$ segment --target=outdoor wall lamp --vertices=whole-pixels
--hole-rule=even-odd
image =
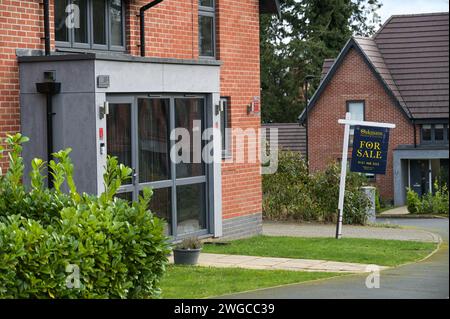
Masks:
[[[109,102],[107,101],[105,101],[102,106],[99,107],[99,118],[102,119],[107,115],[109,114]]]
[[[247,106],[247,115],[254,114],[259,115],[260,113],[260,97],[258,96],[254,96],[252,102],[250,102]]]

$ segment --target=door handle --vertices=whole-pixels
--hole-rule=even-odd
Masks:
[[[137,173],[135,168],[133,168],[132,173],[132,184],[135,185],[136,185],[137,179]]]

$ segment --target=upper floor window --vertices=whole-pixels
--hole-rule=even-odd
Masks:
[[[215,57],[215,6],[215,0],[199,0],[199,57]]]
[[[448,124],[423,124],[421,127],[421,142],[424,143],[448,143]]]
[[[365,102],[363,101],[347,101],[347,113],[348,111],[351,115],[351,120],[364,121],[365,119]],[[352,125],[350,128],[350,140],[349,142],[351,146],[353,144],[354,128]]]
[[[124,7],[123,0],[60,0],[55,2],[54,13],[56,47],[63,47],[88,49],[109,50],[124,51],[125,47],[124,12]]]

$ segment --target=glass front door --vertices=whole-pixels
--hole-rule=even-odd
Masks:
[[[154,193],[150,206],[151,211],[167,222],[166,233],[175,237],[193,235],[207,234],[209,225],[208,214],[208,167],[201,158],[202,142],[194,141],[205,128],[205,98],[201,96],[195,97],[113,97],[109,98],[109,114],[107,118],[107,143],[108,155],[117,156],[119,162],[133,168],[134,173],[132,181],[121,187],[118,197],[130,200],[137,200],[138,196],[145,187],[152,187]],[[176,145],[184,145],[179,151],[174,153],[171,159],[171,151]],[[171,133],[175,128],[184,134],[174,134],[175,138],[171,140]]]

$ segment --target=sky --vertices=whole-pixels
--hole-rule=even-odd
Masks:
[[[391,15],[406,14],[428,13],[435,12],[449,12],[449,0],[380,0],[383,5],[378,12],[381,18],[381,22],[384,23]]]

